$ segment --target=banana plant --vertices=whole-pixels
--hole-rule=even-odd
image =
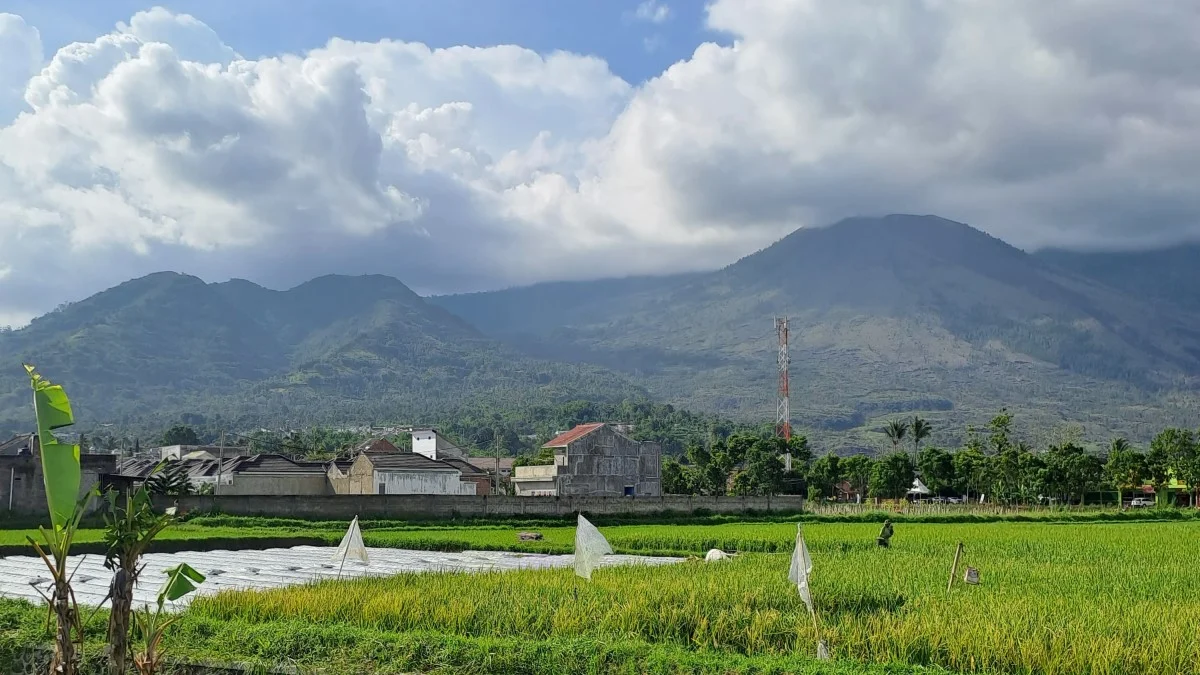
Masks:
[[[126,494],[123,505],[116,492],[110,491],[105,494],[108,505],[105,536],[106,551],[105,566],[115,571],[108,595],[111,601],[108,628],[108,675],[125,675],[130,654],[129,638],[133,592],[143,567],[141,560],[156,536],[176,520],[171,515],[155,513],[148,490],[144,487]]]
[[[165,571],[167,578],[157,596],[157,605],[154,613],[147,607],[135,612],[135,627],[142,650],[134,655],[134,665],[140,675],[157,675],[164,660],[162,641],[166,629],[178,620],[179,615],[164,614],[164,606],[166,602],[173,602],[196,590],[197,585],[204,582],[205,576],[186,563],[182,563]]]
[[[81,479],[80,450],[78,445],[62,443],[53,435],[53,430],[75,424],[69,400],[62,386],[53,384],[38,374],[32,365],[24,365],[33,389],[38,443],[51,524],[51,528],[39,527],[45,546],[28,536],[29,541],[48,568],[52,578],[52,591],[50,597],[43,594],[56,618],[55,649],[50,672],[61,675],[73,675],[78,671],[79,645],[82,641],[82,623],[71,586],[71,574],[66,566],[70,547],[82,517],[94,492],[79,499]]]

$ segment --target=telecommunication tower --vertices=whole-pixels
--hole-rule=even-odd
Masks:
[[[791,438],[789,368],[790,367],[788,321],[787,317],[775,317],[774,322],[778,340],[778,394],[776,424],[776,434],[787,442]],[[785,470],[790,471],[792,467],[792,458],[789,450],[785,452],[784,458]]]

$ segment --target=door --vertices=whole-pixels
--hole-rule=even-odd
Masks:
[[[378,486],[378,494],[386,494],[386,484],[384,483],[379,483]]]

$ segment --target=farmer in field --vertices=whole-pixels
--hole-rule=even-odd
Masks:
[[[877,544],[882,547],[887,548],[890,544],[890,539],[893,535],[893,527],[890,519],[885,520],[885,521],[877,539]]]

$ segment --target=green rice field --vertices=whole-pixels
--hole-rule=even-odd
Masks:
[[[823,633],[837,658],[856,662],[936,666],[957,672],[1082,673],[1191,673],[1200,659],[1200,577],[1187,543],[1200,536],[1199,523],[1077,524],[1006,523],[977,525],[910,524],[898,528],[890,550],[874,546],[875,524],[809,524],[805,530],[814,562],[813,594]],[[696,561],[660,568],[627,568],[597,571],[591,584],[578,582],[569,570],[470,575],[440,574],[328,583],[261,593],[229,593],[198,601],[189,612],[195,619],[298,626],[343,625],[383,634],[436,633],[455,637],[530,640],[595,640],[609,645],[625,641],[692,651],[710,657],[789,657],[813,653],[817,630],[786,576],[795,525],[775,523],[708,526],[625,526],[604,529],[615,549],[698,552],[713,545],[748,552],[734,560],[711,564]],[[956,542],[965,542],[964,563],[980,569],[982,585],[946,587]],[[488,545],[515,538],[513,530],[453,533]],[[569,530],[546,532],[550,544],[569,539]]]
[[[196,600],[167,640],[173,654],[195,660],[284,664],[335,673],[440,672],[598,673],[602,672],[1021,673],[1194,673],[1200,660],[1200,572],[1192,558],[1200,521],[1067,523],[1019,522],[954,524],[898,523],[890,550],[874,545],[878,523],[806,523],[804,529],[814,563],[812,587],[821,630],[836,659],[832,665],[813,660],[817,630],[786,574],[796,525],[787,522],[702,525],[626,525],[600,528],[618,552],[672,553],[697,556],[714,547],[743,552],[732,560],[710,564],[695,559],[672,566],[608,568],[595,572],[591,584],[577,579],[570,570],[402,575],[394,578],[328,582],[263,592],[231,592]],[[546,537],[540,542],[517,542],[515,527],[369,527],[363,533],[368,546],[570,550],[574,529],[561,526],[534,528]],[[955,547],[960,540],[966,547],[961,565],[978,568],[982,584],[946,586]],[[2,603],[0,609],[23,616],[14,603]],[[282,528],[254,528],[257,534]]]

